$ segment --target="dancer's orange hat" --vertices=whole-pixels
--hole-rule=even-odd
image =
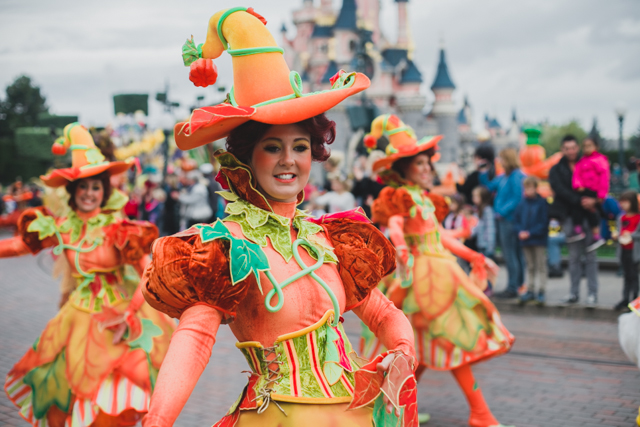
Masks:
[[[72,165],[70,168],[56,169],[49,174],[41,177],[44,184],[50,187],[56,187],[66,185],[70,182],[80,179],[94,176],[106,171],[111,175],[115,175],[124,172],[133,165],[133,161],[121,161],[111,162],[107,161],[95,144],[92,136],[86,128],[76,122],[67,125],[64,129],[63,136],[54,142],[52,149],[53,154],[64,155],[70,149],[72,152]]]
[[[387,114],[376,117],[371,124],[371,132],[365,136],[365,145],[373,149],[382,136],[386,137],[389,143],[385,149],[386,157],[378,160],[372,166],[373,170],[377,170],[383,168],[390,168],[393,163],[400,158],[413,156],[434,147],[437,151],[437,144],[443,137],[442,135],[432,136],[427,136],[418,140],[414,131],[411,127],[406,125],[397,116],[390,114]],[[432,157],[432,161],[437,161],[440,156],[438,152]]]
[[[226,50],[232,57],[234,84],[225,102],[214,106],[195,109],[187,122],[178,123],[175,127],[175,137],[178,148],[191,149],[227,136],[231,130],[250,120],[277,125],[296,123],[327,111],[348,97],[365,89],[370,85],[370,81],[364,74],[341,71],[331,79],[331,89],[312,93],[303,93],[302,81],[298,73],[289,69],[283,56],[283,51],[265,26],[266,21],[251,8],[238,7],[217,12],[211,17],[205,44],[196,46],[191,38],[183,47],[183,57],[185,64],[191,66],[190,79],[198,86],[207,86],[214,83],[217,75],[212,59],[217,58]]]

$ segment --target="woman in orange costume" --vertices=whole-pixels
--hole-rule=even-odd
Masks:
[[[227,322],[238,341],[237,345],[250,366],[249,382],[240,397],[217,426],[326,426],[417,425],[412,328],[404,315],[375,288],[380,279],[396,267],[393,247],[359,210],[313,219],[295,207],[303,200],[312,162],[328,159],[327,145],[335,139],[335,124],[322,113],[370,84],[365,75],[340,71],[333,80],[331,90],[303,95],[298,73],[290,72],[263,19],[251,9],[235,8],[213,14],[206,43],[197,49],[190,40],[183,50],[194,54],[184,59],[191,65],[191,79],[203,84],[216,81],[212,60],[227,48],[233,59],[235,84],[225,104],[195,110],[188,122],[176,125],[176,142],[181,149],[198,147],[227,135],[227,150],[215,153],[221,167],[218,180],[231,191],[219,193],[228,201],[226,218],[211,224],[200,224],[175,235],[159,239],[153,246],[153,259],[143,279],[145,297],[152,306],[180,320],[159,376],[149,413],[142,422],[145,427],[173,425],[208,362],[219,326]],[[341,314],[352,309],[391,350],[369,364],[356,356],[343,329]]]
[[[499,313],[482,291],[486,284],[487,274],[495,274],[497,267],[492,261],[466,247],[452,234],[443,229],[436,218],[434,205],[425,190],[430,187],[433,171],[431,157],[441,137],[426,137],[418,141],[413,131],[394,115],[385,115],[374,120],[369,138],[386,137],[389,141],[386,151],[387,157],[376,162],[374,169],[387,168],[380,175],[389,186],[382,190],[372,209],[373,221],[388,226],[390,238],[397,250],[399,272],[402,278],[401,285],[390,291],[390,297],[409,317],[415,331],[418,366],[416,374],[418,378],[426,368],[451,371],[468,400],[471,410],[469,424],[474,427],[500,426],[489,409],[473,376],[471,364],[507,352],[515,339],[502,324]],[[467,260],[472,266],[471,277],[465,274],[452,254]]]
[[[60,154],[72,149],[72,168],[53,170],[50,175],[41,177],[46,186],[55,187],[66,185],[71,211],[63,217],[55,217],[44,207],[27,209],[18,221],[18,236],[0,242],[0,257],[12,257],[35,253],[52,246],[55,254],[65,257],[77,282],[77,287],[34,344],[8,374],[5,384],[5,391],[10,399],[20,410],[21,416],[34,426],[115,426],[134,425],[148,409],[150,398],[157,373],[168,347],[174,325],[170,318],[152,309],[146,304],[139,288],[126,285],[123,278],[124,264],[132,264],[141,274],[148,263],[151,243],[158,237],[157,227],[147,222],[131,222],[118,219],[104,206],[110,195],[110,176],[127,170],[132,163],[105,161],[88,131],[76,122],[65,127],[64,136],[54,144],[53,153]]]

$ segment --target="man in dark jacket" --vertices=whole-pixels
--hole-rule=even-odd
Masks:
[[[589,203],[596,202],[590,198],[583,198],[572,188],[572,178],[575,165],[579,157],[579,148],[576,138],[570,134],[563,138],[561,145],[562,159],[550,169],[549,182],[554,194],[554,200],[549,210],[549,218],[562,222],[564,230],[571,230],[573,226],[569,213],[571,209],[582,207],[589,207]],[[585,266],[587,278],[588,290],[587,305],[595,305],[597,301],[598,279],[597,275],[598,269],[595,251],[586,252],[586,247],[594,242],[590,228],[585,225],[587,232],[586,239],[568,243],[569,255],[569,270],[571,282],[571,289],[569,295],[563,299],[564,303],[572,304],[579,302],[580,281],[582,276],[583,265],[581,261],[582,254],[585,253]]]
[[[524,303],[536,299],[539,304],[545,304],[545,291],[547,279],[547,261],[546,250],[548,234],[548,202],[537,193],[538,181],[537,177],[529,176],[523,180],[524,196],[515,210],[513,219],[514,229],[518,235],[526,261],[528,291],[520,297],[520,302]],[[537,296],[535,292],[536,275],[539,276],[539,286]]]

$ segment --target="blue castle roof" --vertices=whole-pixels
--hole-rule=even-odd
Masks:
[[[384,60],[394,67],[398,65],[401,61],[407,59],[407,49],[391,48],[383,50],[382,55]]]
[[[440,58],[437,70],[437,74],[431,87],[431,89],[442,89],[446,88],[455,89],[455,86],[451,79],[449,75],[448,68],[446,62],[444,49],[440,49]]]
[[[312,38],[331,38],[333,35],[333,27],[331,26],[323,26],[315,24],[311,37]]]
[[[401,74],[401,83],[420,83],[423,81],[422,76],[420,72],[413,61],[407,60],[407,65]]]
[[[355,0],[343,0],[343,4],[338,17],[334,25],[334,29],[342,29],[357,30],[357,25],[356,10],[357,8]]]

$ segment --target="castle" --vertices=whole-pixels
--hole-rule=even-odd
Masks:
[[[458,162],[461,154],[461,129],[459,125],[460,112],[456,110],[452,96],[455,86],[449,74],[444,48],[440,49],[437,70],[431,89],[436,97],[430,109],[426,108],[427,98],[419,92],[424,77],[413,59],[413,44],[408,21],[409,0],[396,0],[398,37],[394,43],[388,40],[380,29],[380,0],[343,0],[340,9],[336,11],[331,0],[303,0],[301,8],[293,12],[293,23],[297,29],[294,39],[288,39],[286,25],[282,27],[282,45],[285,50],[285,58],[291,69],[300,71],[306,91],[318,91],[330,88],[330,78],[341,69],[363,72],[371,78],[371,86],[362,97],[354,97],[326,113],[337,125],[338,140],[334,143],[334,149],[346,151],[353,128],[354,114],[350,114],[349,106],[358,105],[374,105],[375,112],[396,114],[406,123],[414,128],[419,137],[436,134],[443,134],[444,138],[440,145],[442,162]]]

